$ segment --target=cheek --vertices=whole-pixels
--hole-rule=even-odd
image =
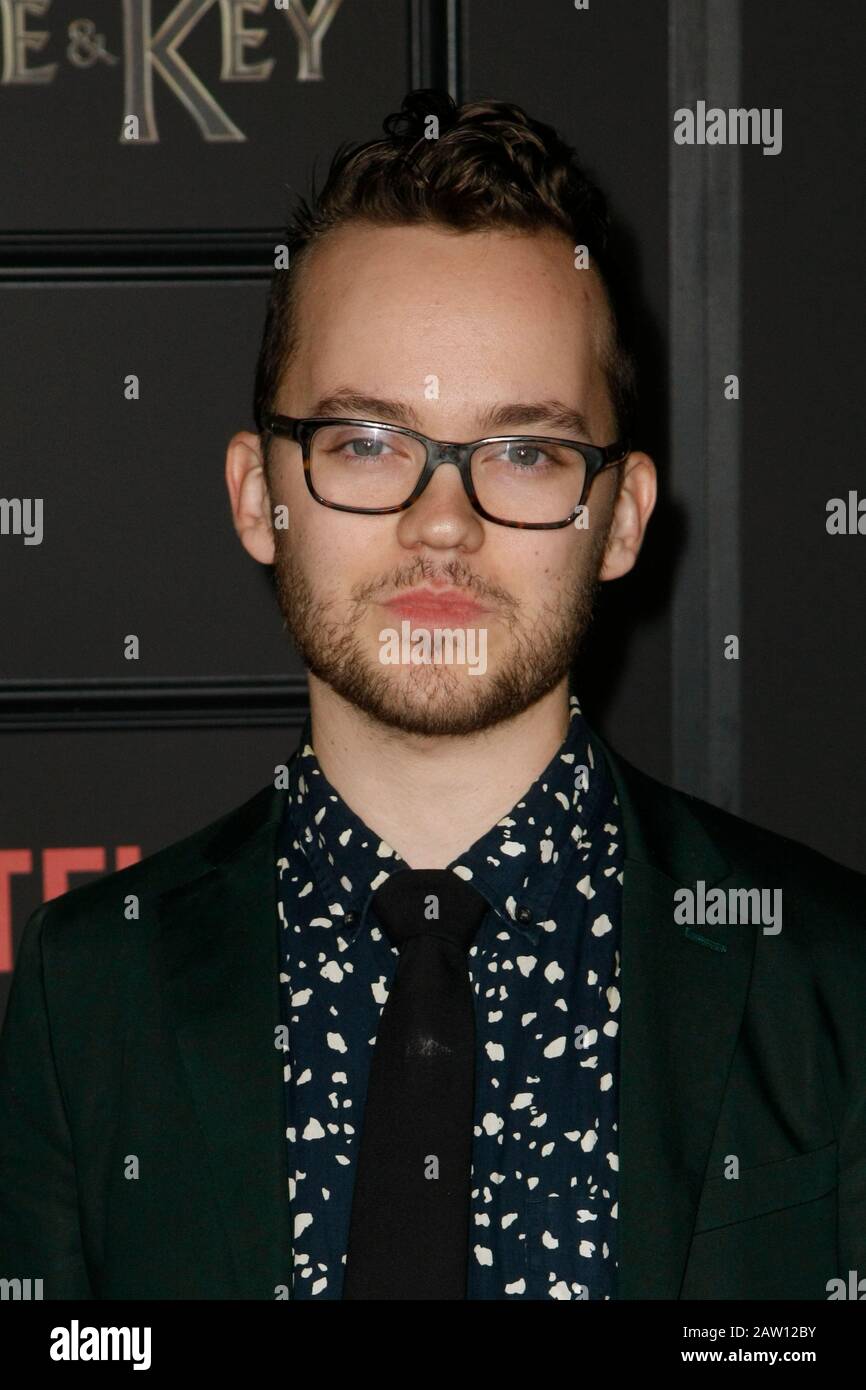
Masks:
[[[278,472],[274,475],[273,501],[285,504],[289,514],[288,537],[296,547],[313,548],[327,544],[327,533],[331,526],[329,519],[337,514],[318,504],[309,491],[302,462],[298,460],[281,461]]]
[[[538,546],[531,560],[533,570],[545,584],[557,584],[568,579],[584,567],[591,545],[588,531],[575,531],[571,526],[556,532],[547,533],[545,540]]]
[[[284,533],[285,538],[291,539],[297,534],[298,528],[302,525],[307,503],[315,505],[306,488],[302,464],[295,464],[280,457],[280,461],[272,460],[267,480],[272,516],[280,509],[283,518],[280,528]]]
[[[557,602],[561,592],[573,579],[575,571],[580,567],[580,538],[574,536],[568,527],[562,531],[543,533],[530,537],[528,533],[515,533],[519,540],[497,558],[492,577],[519,603],[524,615],[539,613]]]
[[[390,551],[386,539],[375,534],[375,523],[368,531],[358,519],[322,506],[307,494],[297,509],[295,527],[291,537],[297,559],[320,594],[339,601],[349,599],[356,588],[376,582],[382,578]]]
[[[594,530],[579,530],[569,527],[558,533],[548,533],[549,546],[541,545],[526,556],[522,569],[516,556],[511,569],[511,583],[514,588],[520,584],[519,596],[525,613],[532,615],[559,609],[564,604],[570,604],[576,589],[582,588],[591,571],[597,568],[596,552],[598,541]]]

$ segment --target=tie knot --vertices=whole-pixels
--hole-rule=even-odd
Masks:
[[[374,892],[371,905],[390,943],[400,950],[408,940],[418,936],[436,937],[447,940],[467,954],[488,908],[487,902],[475,888],[449,870],[424,870],[409,869],[396,871]]]

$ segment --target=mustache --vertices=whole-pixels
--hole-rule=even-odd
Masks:
[[[458,559],[443,565],[424,557],[417,557],[410,565],[401,567],[385,577],[353,587],[352,596],[359,603],[369,602],[384,592],[392,593],[424,583],[444,579],[454,586],[479,599],[490,599],[512,611],[517,605],[512,595],[498,586],[480,578]]]

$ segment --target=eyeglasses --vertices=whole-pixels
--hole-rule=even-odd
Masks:
[[[298,418],[269,413],[263,419],[264,431],[300,443],[308,491],[323,506],[354,513],[385,514],[407,510],[423,492],[437,467],[450,462],[458,467],[466,494],[476,512],[495,524],[528,529],[556,529],[573,523],[598,473],[623,461],[631,446],[623,441],[604,446],[541,436],[498,436],[460,444],[433,440],[413,430],[370,421],[330,417]]]

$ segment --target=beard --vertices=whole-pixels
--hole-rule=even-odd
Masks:
[[[523,713],[568,676],[592,620],[609,528],[593,535],[588,564],[528,621],[522,618],[519,606],[508,592],[482,580],[457,559],[443,565],[422,556],[385,578],[355,587],[348,601],[317,598],[284,530],[275,532],[274,581],[283,622],[308,670],[340,696],[377,723],[405,733],[424,736],[468,735],[486,730]],[[433,579],[445,579],[492,609],[507,635],[493,668],[480,677],[440,664],[384,666],[357,635],[374,600]]]

